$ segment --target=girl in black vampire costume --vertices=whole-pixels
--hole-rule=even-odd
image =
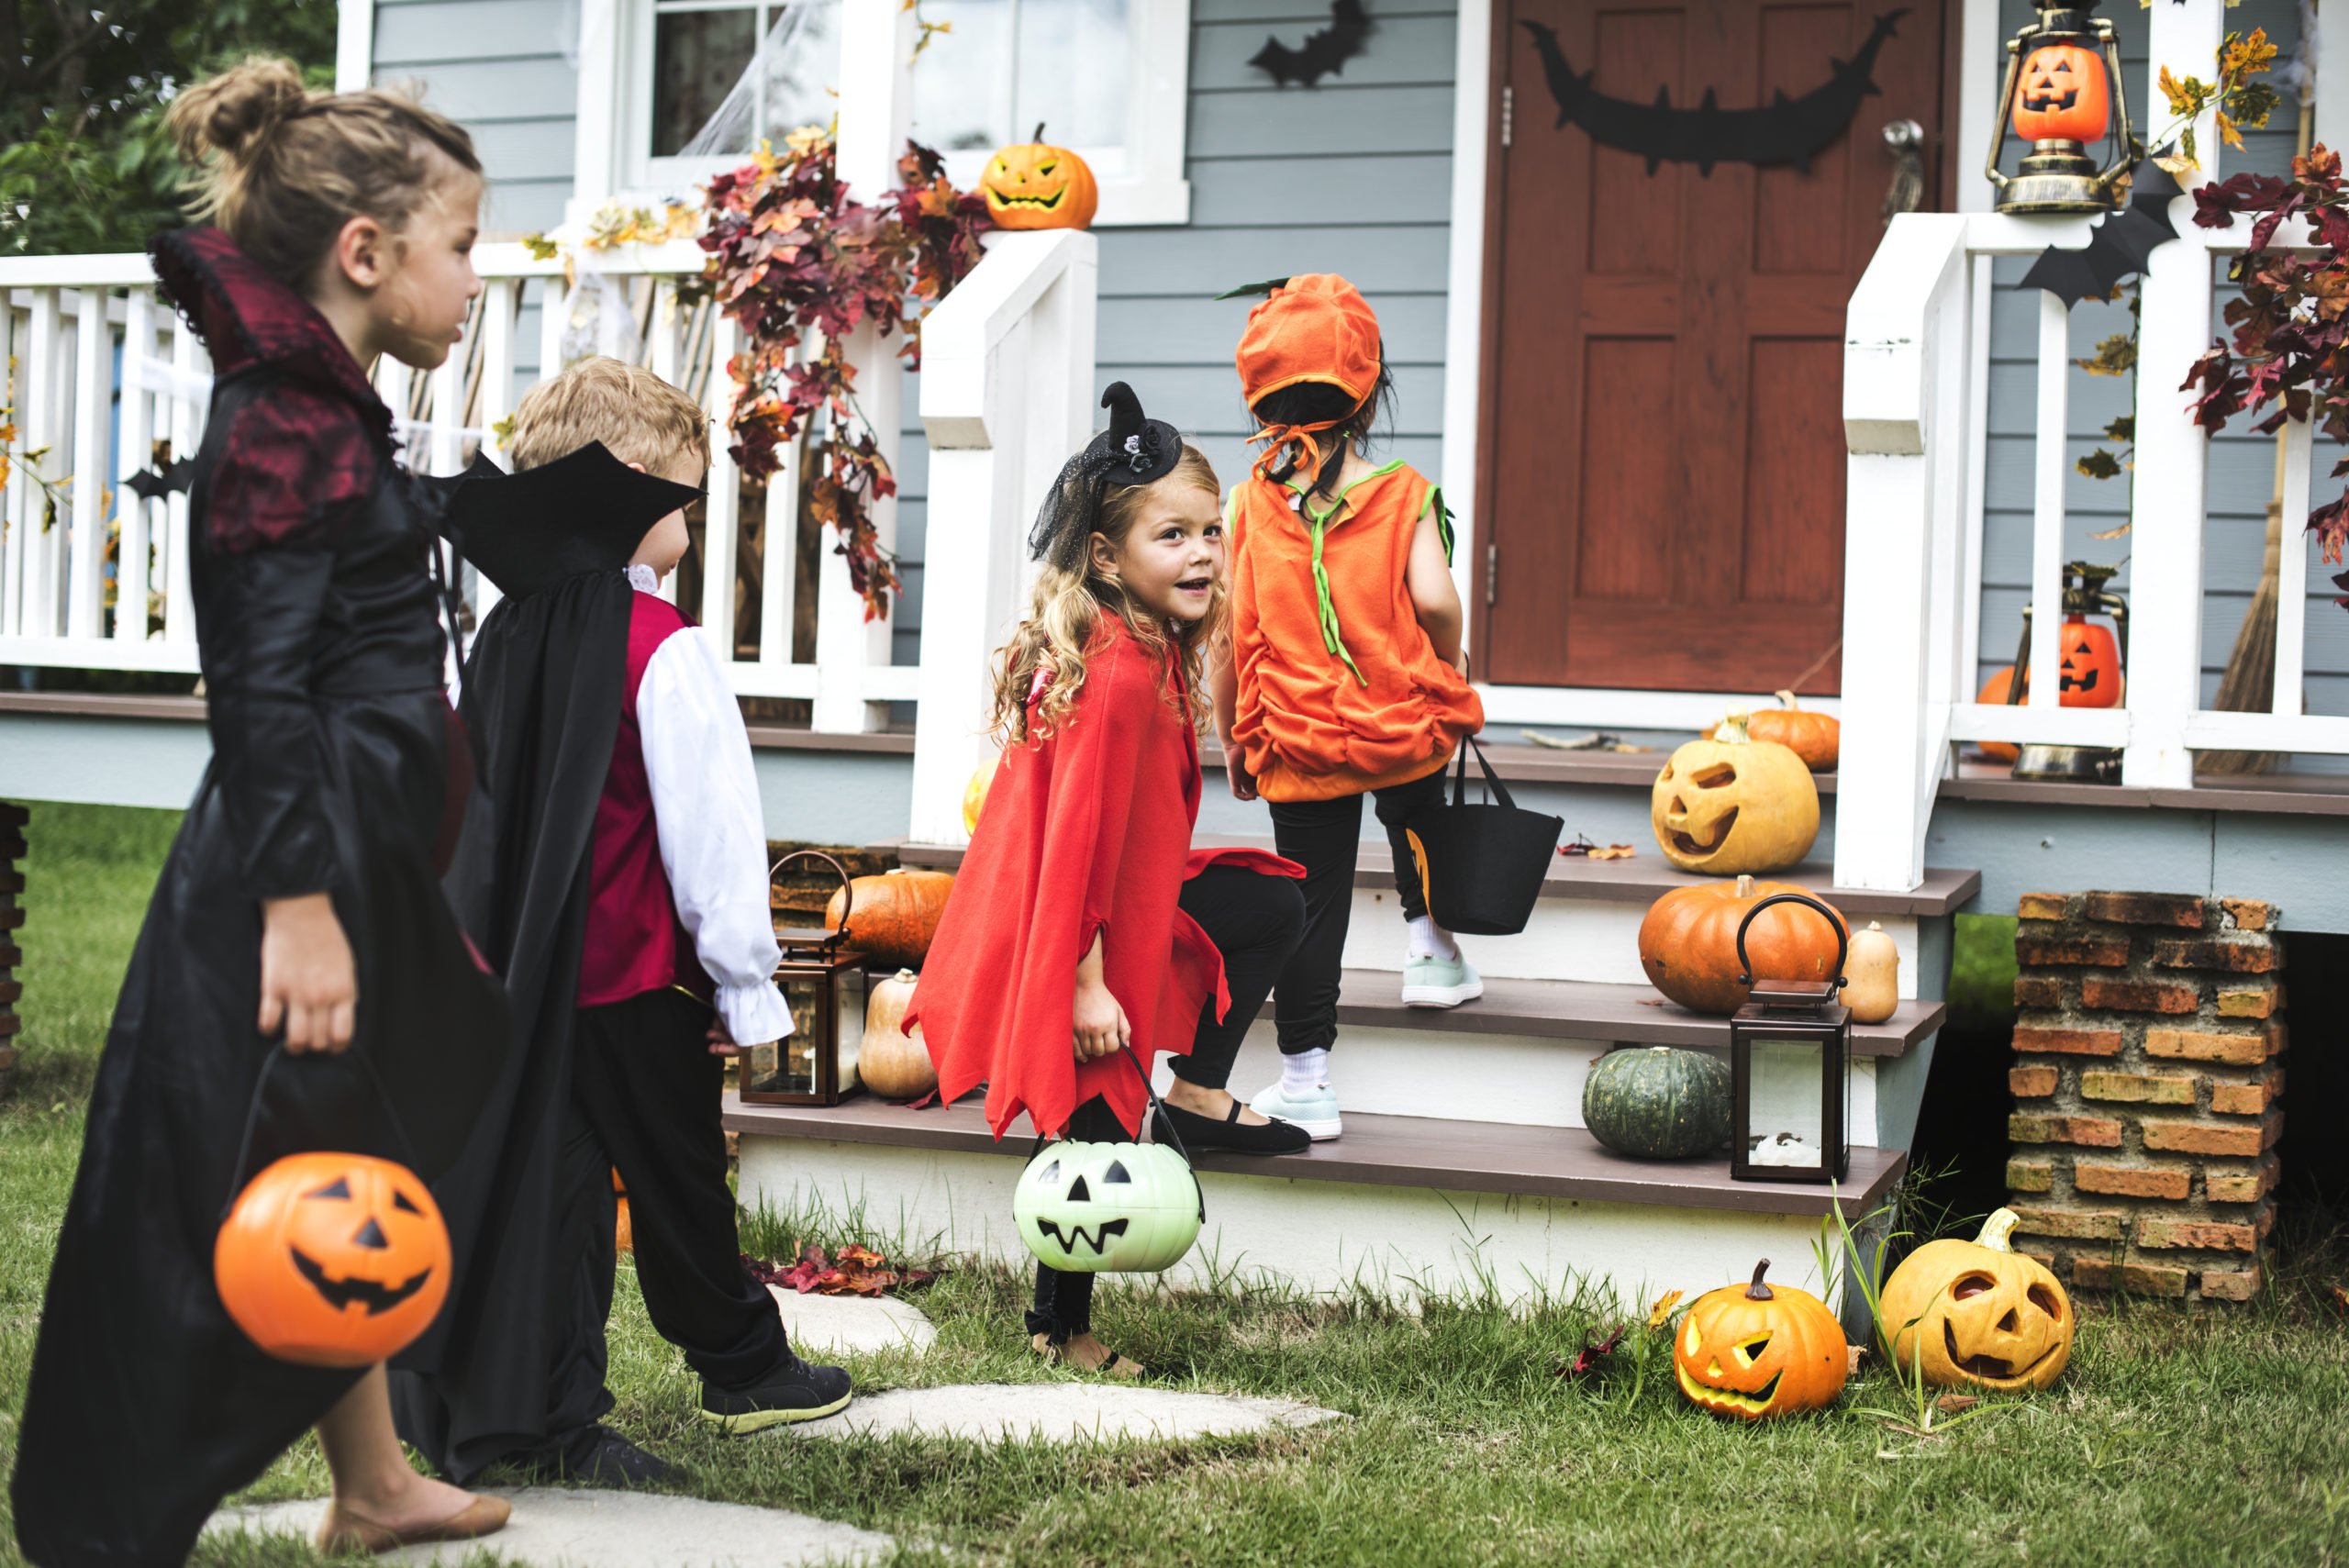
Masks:
[[[383,351],[422,369],[444,361],[481,286],[468,260],[483,183],[464,131],[387,92],[309,95],[290,62],[256,60],[180,95],[171,118],[190,158],[214,150],[202,204],[219,225],[165,235],[151,248],[161,288],[206,340],[217,379],[190,498],[190,573],[214,753],[155,891],[121,994],[89,1107],[83,1156],[53,1263],[22,1422],[12,1493],[19,1547],[40,1568],[183,1562],[219,1499],[253,1480],[306,1428],[317,1428],[336,1486],[319,1544],[339,1551],[484,1534],[505,1523],[507,1506],[413,1473],[393,1436],[384,1372],[294,1366],[265,1356],[227,1317],[213,1284],[213,1244],[225,1208],[249,1175],[286,1152],[337,1148],[401,1160],[432,1181],[461,1149],[507,1047],[504,1000],[466,944],[437,881],[436,849],[451,838],[473,773],[447,701],[431,498],[396,467],[391,417],[362,369]]]

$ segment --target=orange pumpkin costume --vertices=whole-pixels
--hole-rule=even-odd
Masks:
[[[1394,461],[1356,481],[1324,507],[1307,498],[1322,454],[1317,436],[1339,421],[1268,427],[1257,435],[1269,448],[1228,503],[1237,700],[1231,736],[1265,800],[1324,800],[1410,782],[1442,768],[1463,737],[1483,727],[1481,701],[1457,671],[1439,657],[1418,620],[1406,579],[1418,523],[1432,510],[1449,559],[1453,536],[1439,489],[1406,463]],[[1379,371],[1378,328],[1368,306],[1343,278],[1319,274],[1287,280],[1252,309],[1235,359],[1249,403],[1306,380],[1335,384],[1358,402],[1374,394]]]

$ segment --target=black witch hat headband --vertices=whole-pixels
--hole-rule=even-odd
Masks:
[[[1065,463],[1046,495],[1030,536],[1030,557],[1069,573],[1081,573],[1091,535],[1097,531],[1103,495],[1109,487],[1150,484],[1172,473],[1182,456],[1183,443],[1179,432],[1165,421],[1147,418],[1130,386],[1120,381],[1107,387],[1100,401],[1110,412],[1110,425]]]

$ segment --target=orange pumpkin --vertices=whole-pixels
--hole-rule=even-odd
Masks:
[[[900,969],[895,975],[877,981],[871,985],[858,1062],[859,1075],[867,1090],[885,1099],[912,1099],[936,1091],[940,1081],[917,1024],[910,1036],[902,1030],[903,1019],[915,994],[917,976],[911,970]]]
[[[2009,700],[2009,686],[2014,678],[2014,666],[2009,665],[1995,672],[1984,684],[1977,695],[1977,704],[2005,706]],[[2019,758],[2019,748],[2013,743],[1986,740],[1975,742],[1987,759],[2011,764]],[[2027,699],[2029,692],[2028,671],[2022,677],[2022,696]]]
[[[2012,117],[2017,135],[2030,141],[2057,139],[2087,143],[2104,139],[2110,119],[2109,90],[2103,61],[2095,50],[2074,43],[2048,44],[2032,50],[2022,63]]]
[[[1654,901],[1642,922],[1638,938],[1641,963],[1652,984],[1667,997],[1697,1011],[1728,1016],[1743,1006],[1751,985],[1739,984],[1735,940],[1740,922],[1762,900],[1780,893],[1816,894],[1798,885],[1742,876],[1674,889]],[[1775,979],[1830,979],[1836,973],[1838,932],[1812,910],[1791,903],[1764,910],[1747,934],[1746,949],[1757,974]]]
[[[632,1253],[632,1228],[629,1206],[626,1189],[618,1171],[615,1167],[612,1173],[612,1184],[616,1195],[616,1252],[625,1255]]]
[[[1033,142],[1003,148],[990,159],[978,183],[990,216],[998,228],[1019,230],[1089,227],[1097,209],[1099,189],[1087,163],[1072,150],[1042,142],[1044,126],[1039,123]]]
[[[1800,709],[1792,690],[1780,690],[1775,694],[1783,706],[1781,709],[1754,711],[1748,716],[1747,732],[1752,740],[1777,742],[1794,751],[1813,773],[1833,772],[1838,764],[1840,746],[1840,721],[1832,716]]]
[[[430,1325],[447,1296],[452,1254],[444,1221],[426,1184],[408,1169],[394,1162],[340,1151],[289,1155],[266,1167],[241,1193],[215,1240],[215,1284],[228,1314],[257,1346],[278,1360],[306,1365],[353,1368],[381,1362],[406,1347]]]
[[[952,874],[918,867],[898,867],[881,875],[854,878],[850,887],[833,895],[826,908],[825,928],[839,930],[852,892],[852,912],[848,914],[851,945],[880,962],[912,968],[924,962],[954,883]]]
[[[2059,628],[2059,706],[2066,707],[2110,707],[2119,706],[2122,696],[2122,674],[2115,636],[2109,628],[2072,616]]]
[[[1848,1344],[1839,1323],[1820,1300],[1808,1292],[1763,1283],[1769,1260],[1763,1259],[1748,1286],[1729,1285],[1702,1296],[1689,1307],[1675,1343],[1675,1370],[1679,1386],[1691,1402],[1714,1414],[1750,1422],[1828,1407],[1839,1395],[1849,1373]]]

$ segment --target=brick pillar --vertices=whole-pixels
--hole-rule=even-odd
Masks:
[[[2260,1285],[2259,1245],[2274,1224],[2283,1069],[2273,1061],[2286,1047],[2279,910],[2265,903],[2172,895],[2094,892],[2076,895],[2028,894],[2021,900],[2010,1139],[2007,1180],[2020,1220],[2014,1247],[2041,1257],[2074,1288],[2224,1301],[2248,1300]]]
[[[21,995],[21,983],[14,973],[23,962],[16,934],[26,917],[21,897],[25,886],[20,862],[28,851],[23,830],[30,815],[24,806],[0,801],[0,1097],[12,1089],[17,1056],[15,1039],[21,1024],[15,1006]]]

